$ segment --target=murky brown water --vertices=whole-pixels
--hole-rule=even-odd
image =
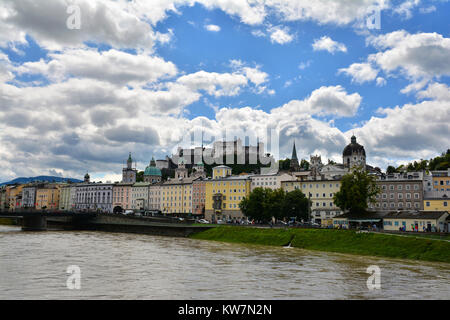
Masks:
[[[26,233],[15,227],[0,226],[0,299],[450,299],[450,264],[385,259],[283,248],[243,245],[156,236],[91,232],[58,232]],[[66,270],[69,265],[78,265],[81,269],[81,290],[69,290],[66,286],[67,276]],[[369,265],[378,265],[381,269],[381,290],[369,291],[366,284],[368,276],[366,270]]]

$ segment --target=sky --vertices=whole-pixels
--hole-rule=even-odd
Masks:
[[[46,0],[0,0],[0,182],[22,176],[51,175],[78,178],[89,172],[93,180],[120,181],[122,167],[131,152],[139,170],[143,170],[153,156],[159,160],[175,152],[177,146],[185,144],[193,134],[202,131],[209,140],[222,140],[227,135],[247,134],[264,140],[267,132],[277,132],[279,145],[274,154],[279,158],[289,157],[295,140],[299,158],[309,159],[310,155],[321,154],[323,163],[330,159],[342,163],[342,151],[354,134],[366,150],[368,164],[382,168],[435,157],[450,147],[450,45],[448,16],[450,5],[449,0],[315,0]]]

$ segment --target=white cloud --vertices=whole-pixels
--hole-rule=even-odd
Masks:
[[[258,29],[259,30],[254,30],[251,32],[253,36],[254,35],[256,37],[264,37],[267,35],[264,32]]]
[[[210,95],[214,95],[215,97],[226,96],[236,96],[240,92],[241,88],[248,84],[248,79],[244,75],[227,73],[221,74],[214,72],[199,71],[195,73],[180,77],[177,82],[186,86],[196,91],[200,90],[204,90]]]
[[[388,8],[390,1],[384,0],[355,0],[351,1],[341,0],[332,1],[326,0],[266,0],[266,5],[279,14],[287,21],[307,21],[311,20],[320,24],[324,24],[347,25],[364,19],[370,11],[371,6],[376,6],[382,10]]]
[[[446,101],[450,102],[450,87],[443,83],[433,83],[428,86],[426,90],[421,91],[417,93],[418,98],[423,99],[429,98],[430,99],[441,101]]]
[[[372,81],[376,79],[378,74],[378,71],[373,68],[372,67],[369,63],[355,63],[346,68],[339,69],[338,73],[344,73],[352,77],[352,81],[356,82],[360,84]]]
[[[270,38],[272,43],[277,43],[282,45],[290,42],[294,40],[294,36],[290,34],[290,30],[288,27],[274,26],[276,27],[272,27],[268,28],[268,32],[270,33]]]
[[[394,12],[398,14],[403,16],[406,19],[410,19],[412,16],[412,10],[418,6],[421,2],[421,0],[409,0],[402,2],[400,5],[394,8]]]
[[[329,37],[328,36],[324,36],[319,39],[315,39],[313,44],[312,45],[314,51],[318,51],[323,50],[327,51],[333,54],[337,51],[343,52],[347,52],[347,49],[345,45],[341,43],[337,42],[333,40]]]
[[[207,25],[205,25],[205,29],[212,32],[219,32],[221,30],[220,26],[215,25],[211,24]]]
[[[387,82],[383,77],[377,77],[376,81],[376,85],[380,87],[385,86]]]
[[[171,62],[167,62],[159,57],[142,54],[135,55],[119,51],[112,49],[108,51],[101,52],[91,49],[86,50],[74,49],[58,53],[52,53],[47,56],[52,59],[47,62],[41,60],[37,62],[26,62],[16,69],[19,74],[42,74],[55,81],[60,81],[68,77],[88,78],[111,82],[119,85],[132,84],[143,84],[175,76],[177,73],[177,67]]]
[[[420,13],[425,14],[431,13],[436,11],[436,7],[433,5],[425,8],[421,8],[420,11]]]
[[[291,112],[291,114],[303,113],[313,115],[317,115],[321,116],[328,115],[344,116],[346,117],[355,115],[361,103],[362,98],[358,93],[348,94],[342,86],[332,86],[326,87],[324,86],[313,91],[309,97],[303,100],[293,100],[281,107],[271,111],[275,112],[281,109]]]
[[[384,71],[389,74],[398,70],[404,75],[412,79],[426,78],[430,79],[442,76],[450,75],[450,38],[446,38],[439,34],[435,33],[423,33],[411,34],[402,30],[383,35],[368,38],[367,42],[381,51],[377,53],[370,55],[368,60],[376,64]]]

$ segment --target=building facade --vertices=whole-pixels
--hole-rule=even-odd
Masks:
[[[282,188],[282,182],[294,181],[298,180],[293,176],[286,173],[277,173],[273,174],[265,174],[253,175],[250,177],[251,181],[251,192],[256,188],[268,188],[274,190]]]
[[[394,176],[387,176],[376,181],[377,186],[379,187],[381,191],[376,197],[376,203],[368,205],[371,210],[383,211],[404,210],[402,209],[411,210],[424,210],[423,201],[423,186],[423,178],[419,175],[411,175],[405,179],[403,175],[396,175]]]
[[[307,180],[305,181],[283,181],[281,184],[283,189],[288,192],[295,190],[301,190],[311,202],[311,219],[312,221],[325,226],[331,225],[333,223],[332,219],[337,216],[343,213],[341,209],[335,205],[333,198],[336,193],[340,190],[341,184],[341,180]]]
[[[112,203],[113,195],[113,184],[91,183],[83,183],[76,186],[76,199],[75,206],[76,210],[87,211],[99,211],[103,213],[112,213],[113,211]]]
[[[119,212],[132,209],[132,188],[134,184],[135,183],[117,183],[113,185],[113,212]]]
[[[195,215],[201,215],[205,214],[205,209],[206,187],[206,180],[202,177],[201,177],[194,180],[193,179],[192,188],[192,213]]]
[[[193,178],[186,178],[184,179],[173,179],[165,182],[161,184],[161,210],[163,214],[177,214],[181,213],[186,214],[192,214],[192,186]]]
[[[58,185],[48,185],[41,188],[36,189],[36,210],[56,210],[59,208],[60,186]]]
[[[161,190],[162,182],[158,182],[160,183],[151,184],[149,187],[149,198],[148,196],[149,202],[148,209],[151,210],[157,210],[162,211],[161,206],[161,199],[162,201]]]
[[[424,201],[424,211],[445,211],[450,212],[450,199],[447,197],[442,197],[438,198],[425,198]]]
[[[210,221],[243,219],[245,218],[239,207],[239,204],[244,197],[249,197],[251,190],[251,176],[247,175],[231,176],[231,168],[224,166],[220,166],[213,168],[213,178],[206,181],[205,192],[205,218]]]
[[[132,187],[132,209],[135,210],[148,210],[149,206],[149,189],[150,183],[146,182],[137,182],[139,183],[135,183]]]
[[[401,229],[405,231],[426,232],[444,232],[448,230],[445,221],[449,214],[447,211],[436,211],[432,212],[418,211],[393,211],[384,216],[383,223],[384,230],[391,231],[398,231]]]
[[[36,194],[37,186],[29,185],[23,187],[22,194],[22,207],[25,208],[35,208],[36,206]]]

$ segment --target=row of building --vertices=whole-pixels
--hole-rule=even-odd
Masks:
[[[239,208],[239,202],[257,187],[276,189],[282,188],[287,191],[299,189],[311,200],[311,220],[326,226],[340,224],[336,218],[344,213],[334,203],[333,198],[336,192],[340,190],[342,177],[354,167],[359,166],[376,176],[381,193],[377,195],[376,203],[370,205],[370,209],[377,212],[409,211],[442,212],[448,211],[450,190],[450,170],[443,171],[395,173],[386,175],[379,170],[366,164],[366,154],[363,146],[358,144],[354,135],[350,144],[344,148],[342,164],[330,163],[322,165],[321,156],[311,156],[309,169],[300,168],[294,143],[289,171],[268,172],[263,174],[247,174],[233,175],[231,167],[220,165],[213,168],[212,177],[207,177],[204,166],[202,162],[190,165],[189,170],[182,154],[178,156],[175,177],[163,181],[161,170],[153,158],[144,171],[144,182],[136,182],[137,172],[130,154],[122,173],[122,181],[115,183],[91,183],[89,175],[86,175],[83,183],[71,184],[38,184],[6,186],[0,189],[0,210],[23,208],[32,208],[40,210],[97,211],[106,213],[121,212],[127,210],[156,210],[166,214],[190,214],[204,217],[209,220],[229,219],[240,219],[244,218]]]

